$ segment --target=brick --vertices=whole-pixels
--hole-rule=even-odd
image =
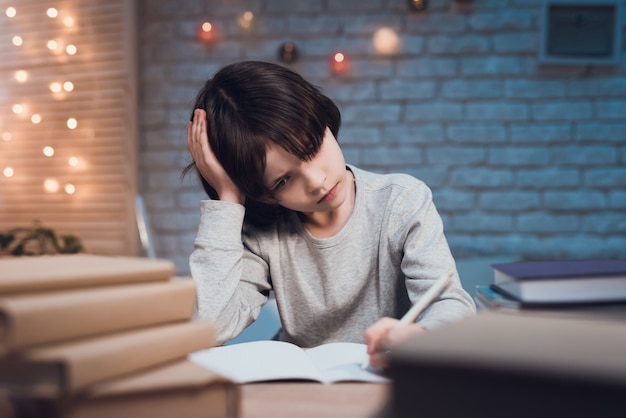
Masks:
[[[595,168],[586,170],[583,175],[584,183],[585,185],[593,187],[626,187],[626,168],[622,166],[623,167],[603,168]]]
[[[512,230],[513,226],[513,216],[506,214],[496,214],[492,213],[487,216],[482,213],[473,212],[466,214],[459,214],[452,217],[453,221],[452,223],[455,230],[462,231],[472,231],[478,229],[487,233],[490,232],[507,232]]]
[[[601,234],[615,234],[617,233],[622,234],[626,233],[626,218],[623,213],[618,213],[604,212],[602,213],[598,213],[587,215],[584,220],[582,226],[582,231],[587,232]]]
[[[601,120],[623,120],[626,116],[626,100],[600,100],[595,103],[597,119]]]
[[[565,82],[560,80],[535,80],[526,79],[522,80],[505,80],[505,90],[507,98],[518,99],[560,98],[565,97],[566,91]]]
[[[420,123],[417,125],[406,125],[400,126],[396,125],[386,126],[384,129],[383,136],[386,143],[416,143],[427,144],[432,143],[436,144],[442,142],[444,137],[443,132],[443,128],[440,124],[430,123],[432,124]]]
[[[499,98],[503,96],[503,84],[501,80],[453,80],[441,82],[441,96],[450,99],[476,99]]]
[[[266,0],[266,7],[268,12],[273,13],[287,14],[300,13],[321,12],[323,7],[321,2],[318,0],[302,0],[298,1],[286,0]]]
[[[578,190],[574,191],[546,191],[544,195],[544,201],[545,207],[549,209],[574,211],[577,210],[585,210],[604,209],[607,205],[604,193],[594,191],[582,190]]]
[[[472,54],[481,53],[487,53],[489,49],[489,39],[484,36],[466,34],[461,36],[455,35],[444,35],[432,36],[428,38],[427,47],[428,51],[433,54],[440,55]]]
[[[445,164],[453,166],[458,165],[470,165],[480,163],[485,161],[485,150],[481,147],[472,147],[450,146],[441,147],[440,145],[426,150],[426,161],[433,164]]]
[[[381,100],[396,100],[400,99],[407,100],[421,100],[433,98],[436,92],[436,83],[432,81],[414,82],[394,79],[390,81],[381,83],[379,88]]]
[[[477,11],[471,14],[468,18],[468,24],[472,31],[480,32],[484,31],[489,32],[512,29],[523,29],[534,28],[535,23],[535,14],[530,11],[523,11],[519,10],[513,10]]]
[[[585,78],[566,81],[566,89],[568,96],[578,98],[591,98],[607,96],[619,96],[623,97],[626,93],[626,77],[606,78]]]
[[[458,103],[450,103],[438,102],[440,103],[416,104],[408,104],[406,107],[406,112],[405,119],[408,121],[429,121],[460,120],[463,116],[463,106]]]
[[[519,170],[516,174],[517,184],[523,187],[543,189],[544,188],[563,188],[576,187],[581,185],[581,176],[580,171],[576,168],[550,167],[544,168],[525,170]]]
[[[531,191],[526,191],[513,190],[509,191],[486,191],[481,193],[478,197],[478,201],[479,207],[488,210],[508,211],[517,212],[532,210],[537,209],[540,205],[540,196],[537,192]]]
[[[557,123],[530,123],[524,124],[510,124],[510,138],[512,142],[535,143],[548,143],[571,142],[572,130],[570,124],[566,123],[559,124]]]
[[[579,123],[575,125],[574,138],[577,141],[597,141],[608,142],[606,141],[622,143],[626,137],[626,123],[610,123],[589,122],[585,123]]]
[[[513,173],[509,170],[500,170],[489,167],[464,167],[453,169],[450,175],[450,186],[460,188],[469,187],[482,189],[483,188],[490,188],[508,186],[512,185],[513,181]]]
[[[550,233],[574,232],[578,230],[580,226],[579,215],[563,214],[552,214],[540,212],[531,212],[518,215],[516,223],[516,230],[523,232],[534,232],[539,234]]]
[[[494,35],[492,39],[495,52],[500,53],[522,53],[535,52],[537,48],[538,42],[537,35],[534,33],[508,33],[504,34]]]
[[[402,147],[379,147],[371,147],[364,149],[362,154],[363,156],[362,160],[364,164],[366,164],[381,167],[393,167],[408,166],[420,164],[423,160],[420,150],[418,148]]]
[[[461,74],[467,76],[487,75],[494,76],[517,75],[525,74],[525,63],[522,58],[510,57],[488,56],[490,57],[470,58],[462,58],[460,62],[461,66]]]
[[[626,209],[626,191],[611,191],[608,196],[609,204],[609,208],[616,209]]]
[[[502,124],[476,123],[472,124],[463,123],[459,124],[449,124],[445,136],[454,142],[458,142],[480,144],[500,143],[506,141],[506,130]]]
[[[582,101],[554,101],[556,102],[533,103],[531,106],[531,111],[532,117],[536,120],[565,120],[569,121],[573,120],[590,119],[592,115],[592,108],[590,104]]]
[[[399,121],[401,113],[401,108],[399,105],[367,104],[359,105],[355,104],[353,105],[346,105],[342,110],[342,117],[345,123],[351,123],[372,124],[384,122],[395,122]]]
[[[526,104],[522,103],[496,102],[488,102],[484,103],[471,103],[466,105],[467,111],[467,119],[471,121],[523,121],[528,119],[529,112]]]
[[[520,166],[532,166],[545,165],[550,162],[550,157],[545,148],[533,147],[527,147],[523,148],[494,148],[489,151],[489,163],[495,165]]]
[[[566,147],[562,147],[553,150],[554,156],[554,161],[558,164],[576,165],[581,167],[599,165],[611,165],[617,162],[618,158],[617,151],[614,147],[606,146],[568,146]]]
[[[381,136],[378,128],[370,127],[364,127],[348,126],[340,129],[338,141],[341,146],[345,144],[356,145],[369,145],[382,143]]]
[[[453,76],[458,74],[458,61],[454,58],[414,58],[410,59],[402,58],[397,61],[397,75],[404,78],[415,78],[439,76]]]

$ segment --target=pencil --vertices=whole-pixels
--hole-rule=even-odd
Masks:
[[[394,327],[397,327],[413,323],[424,310],[429,306],[430,306],[437,296],[448,286],[453,275],[453,271],[446,274],[442,275],[406,313]],[[361,369],[366,369],[369,365],[369,356],[361,366]]]

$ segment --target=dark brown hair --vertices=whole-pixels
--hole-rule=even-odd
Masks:
[[[205,109],[207,116],[207,130],[210,146],[227,173],[236,185],[246,196],[246,220],[257,225],[266,225],[275,221],[282,208],[274,203],[270,192],[263,183],[266,149],[269,144],[278,145],[303,161],[309,160],[318,152],[327,126],[336,138],[342,119],[336,105],[318,89],[295,72],[280,65],[259,61],[245,61],[225,66],[207,81],[196,97],[194,109]],[[212,199],[219,198],[214,189],[200,176],[203,188]],[[183,175],[196,167],[194,162],[183,170]]]

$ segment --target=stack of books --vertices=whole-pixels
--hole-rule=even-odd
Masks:
[[[496,264],[492,265],[494,272],[494,283],[488,286],[477,286],[475,299],[479,309],[514,313],[525,312],[537,312],[564,315],[579,315],[626,320],[626,261],[608,259],[604,260],[541,261],[526,261]]]
[[[0,258],[0,396],[16,416],[63,418],[126,417],[234,417],[238,415],[239,391],[233,382],[186,360],[189,353],[215,346],[215,331],[212,323],[193,319],[197,288],[192,280],[174,277],[174,266],[170,261],[128,257],[112,257],[81,254],[71,255]]]

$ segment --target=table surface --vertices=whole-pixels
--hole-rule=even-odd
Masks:
[[[391,389],[391,383],[343,383],[327,384],[304,382],[269,382],[267,383],[255,383],[242,385],[241,418],[310,418],[336,417],[349,418],[374,418],[379,416],[387,403]]]

